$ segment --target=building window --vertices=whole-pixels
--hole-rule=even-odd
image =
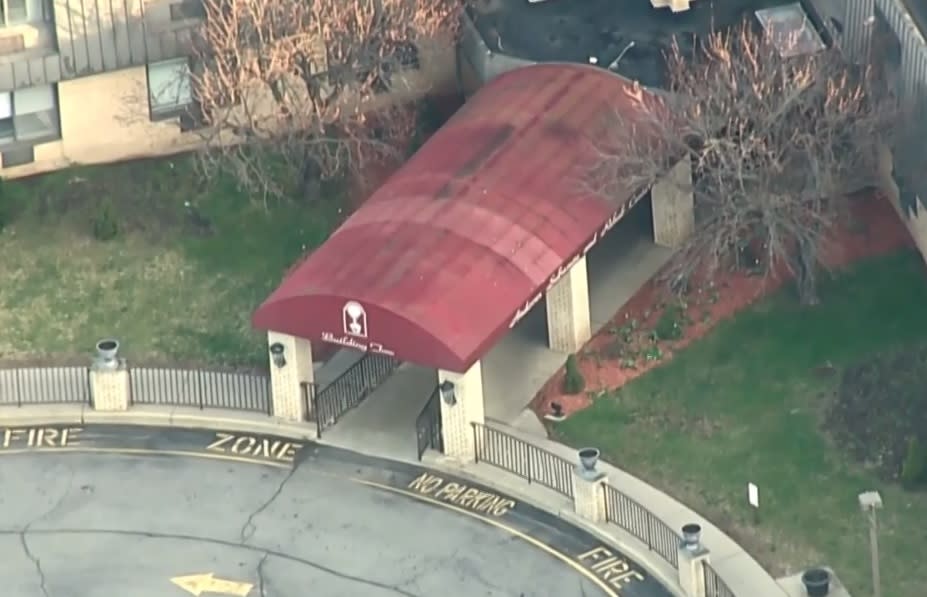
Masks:
[[[56,89],[54,85],[21,89],[11,92],[0,93],[0,147],[19,143],[36,144],[55,139],[60,138],[59,116]]]
[[[152,120],[158,120],[176,117],[187,112],[193,101],[193,97],[189,64],[186,58],[148,64],[147,71],[149,98],[150,116]]]
[[[206,19],[206,13],[205,6],[201,0],[181,0],[181,1],[170,4],[170,16],[172,21],[180,21],[194,19]]]
[[[10,26],[32,22],[38,22],[48,19],[48,8],[46,4],[43,0],[0,0],[0,26]]]

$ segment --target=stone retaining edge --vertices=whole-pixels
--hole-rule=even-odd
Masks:
[[[607,474],[609,484],[648,509],[656,517],[678,532],[684,524],[695,522],[702,526],[702,542],[710,551],[711,566],[736,595],[750,597],[784,597],[788,594],[783,588],[762,566],[733,539],[705,518],[667,494],[604,460],[600,460],[598,470]],[[494,422],[493,425],[508,434],[570,461],[577,461],[577,454],[575,449],[549,439],[530,434],[515,428]]]
[[[596,524],[575,514],[571,501],[556,493],[545,489],[537,490],[537,485],[527,485],[509,473],[498,470],[508,478],[501,483],[499,478],[484,474],[480,474],[479,470],[439,456],[426,457],[425,464],[474,482],[496,488],[517,499],[556,516],[599,539],[603,544],[615,547],[659,580],[661,584],[677,597],[688,597],[679,585],[678,571],[650,550],[641,542],[630,534],[616,526],[608,524]],[[540,493],[550,493],[549,499],[542,499]]]

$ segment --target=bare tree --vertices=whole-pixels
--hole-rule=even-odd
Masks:
[[[315,182],[364,167],[366,162],[396,155],[408,140],[415,126],[413,109],[409,103],[426,91],[427,80],[418,72],[420,55],[451,43],[459,21],[459,2],[453,0],[213,0],[205,0],[206,18],[196,37],[193,82],[205,145],[201,162],[207,175],[219,170],[228,170],[248,191],[265,197],[307,193]]]
[[[695,230],[673,260],[669,277],[676,287],[695,274],[711,276],[721,268],[734,267],[746,249],[772,275],[786,270],[795,275],[801,300],[808,305],[817,302],[815,275],[822,246],[838,218],[847,194],[877,181],[876,145],[892,115],[891,99],[875,93],[869,69],[850,67],[834,49],[782,59],[772,38],[747,23],[726,31],[714,32],[685,53],[676,43],[667,54],[669,93],[629,115],[617,110],[609,119],[589,179],[597,192],[621,200],[631,191],[645,189],[662,179],[678,160],[690,160],[696,212]]]

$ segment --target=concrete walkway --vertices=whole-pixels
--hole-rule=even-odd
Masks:
[[[312,425],[279,421],[256,413],[211,409],[198,410],[180,407],[134,407],[130,411],[114,413],[98,412],[85,405],[38,405],[0,409],[0,424],[4,427],[22,427],[52,424],[130,424],[187,428],[214,428],[223,430],[273,434],[306,440],[315,440],[315,429]],[[654,515],[676,530],[686,523],[697,522],[703,527],[703,544],[711,551],[711,565],[738,597],[784,597],[788,594],[755,560],[722,531],[676,500],[619,469],[601,462],[600,469],[608,475],[608,482],[629,497],[646,506]],[[677,571],[650,552],[640,541],[613,525],[594,525],[576,516],[569,500],[558,494],[486,464],[461,464],[436,455],[427,457],[426,463],[504,490],[598,535],[605,541],[615,544],[649,568],[650,572],[670,587],[678,587]],[[505,432],[531,443],[569,460],[575,460],[575,451],[567,446],[506,426]],[[352,445],[350,449],[375,456],[379,455]],[[328,436],[321,443],[336,445]]]
[[[400,460],[416,457],[415,420],[436,387],[437,377],[435,370],[406,363],[337,423],[322,433],[325,440],[345,448]],[[542,387],[564,364],[567,355],[551,350],[548,345],[546,304],[541,300],[516,326],[500,339],[482,360],[485,414],[488,419],[519,427],[524,410]],[[643,202],[636,207],[588,253],[587,262],[589,271],[591,324],[594,331],[601,330],[614,315],[670,258],[672,250],[655,245],[651,237],[650,205]],[[360,353],[349,349],[338,351],[330,361],[316,370],[318,388],[323,388],[360,358]]]

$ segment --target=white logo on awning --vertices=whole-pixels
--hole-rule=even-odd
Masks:
[[[344,333],[352,336],[363,338],[367,338],[368,334],[367,327],[367,315],[365,310],[361,304],[355,301],[348,301],[343,308],[343,329]]]

